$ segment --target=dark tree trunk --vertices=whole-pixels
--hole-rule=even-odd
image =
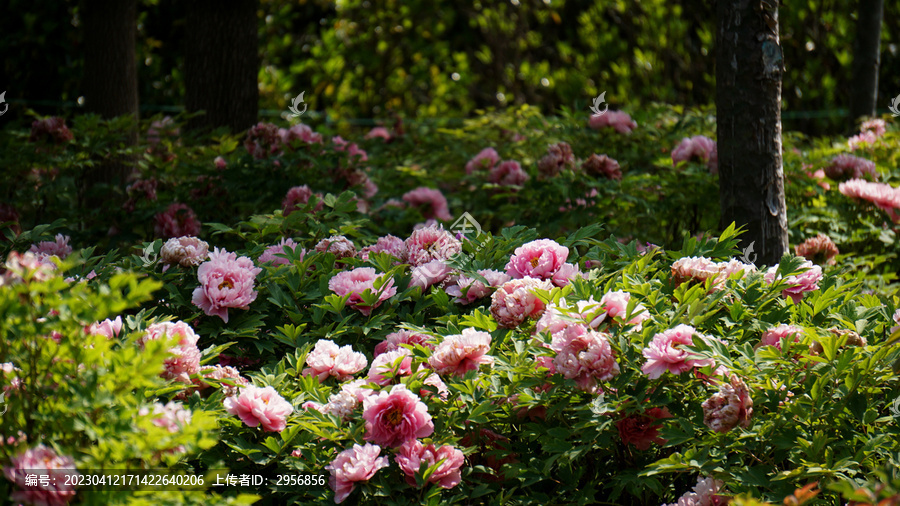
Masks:
[[[883,13],[883,0],[859,0],[857,29],[854,46],[853,74],[851,80],[850,114],[852,120],[865,116],[875,116],[876,109],[880,60],[880,41]]]
[[[228,127],[233,134],[248,129],[256,123],[258,114],[258,73],[259,69],[257,16],[258,0],[190,0],[187,5],[185,64],[186,109],[191,112],[205,111],[205,115],[199,116],[188,123],[188,130],[203,131],[220,127]]]
[[[783,177],[780,109],[783,61],[779,38],[777,4],[766,4],[764,0],[717,0],[716,58],[716,96],[719,176],[722,225],[726,226],[732,222],[746,226],[747,232],[742,235],[742,247],[753,246],[758,255],[757,263],[771,265],[778,263],[788,247],[787,224]]]

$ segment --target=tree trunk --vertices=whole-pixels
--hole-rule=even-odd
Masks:
[[[880,60],[880,37],[882,29],[883,7],[883,0],[859,0],[857,29],[854,46],[853,72],[851,79],[850,115],[853,120],[865,116],[871,117],[876,115],[876,109]]]
[[[783,61],[779,38],[777,5],[768,5],[762,0],[718,0],[717,5],[716,60],[716,93],[719,183],[723,227],[733,222],[746,227],[747,232],[741,236],[742,249],[752,245],[758,257],[757,263],[771,265],[778,263],[788,248],[787,223],[783,176],[780,109]],[[756,255],[745,250],[747,259],[753,261]]]
[[[190,0],[187,5],[185,64],[185,106],[189,112],[205,111],[205,114],[189,121],[187,125],[188,129],[201,132],[220,127],[228,127],[233,134],[251,128],[257,122],[259,93],[258,86],[259,59],[258,54],[258,29],[257,20],[258,0]]]

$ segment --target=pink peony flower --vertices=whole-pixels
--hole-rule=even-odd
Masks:
[[[282,208],[283,216],[288,216],[292,213],[308,203],[313,194],[312,190],[306,185],[292,187],[286,194],[282,202]],[[324,202],[321,195],[317,193],[317,202],[313,211],[318,213],[324,206]]]
[[[704,424],[716,432],[727,432],[739,425],[744,428],[750,427],[750,418],[753,412],[753,404],[746,385],[738,376],[731,374],[729,383],[721,384],[718,392],[702,403],[704,415]]]
[[[555,370],[568,379],[573,379],[579,388],[590,393],[598,392],[597,380],[604,381],[608,380],[619,374],[620,370],[606,334],[591,330],[580,324],[572,324],[553,335],[550,347],[556,354],[553,363]]]
[[[188,205],[181,203],[172,203],[165,211],[155,215],[154,233],[158,237],[165,238],[169,238],[185,236],[198,236],[202,227],[194,212]]]
[[[293,411],[292,405],[279,395],[273,387],[269,386],[262,388],[251,385],[242,388],[237,396],[227,397],[224,401],[224,407],[229,414],[237,416],[248,426],[255,427],[262,425],[263,429],[270,432],[280,432],[286,428],[286,419]]]
[[[239,257],[234,253],[217,248],[209,256],[209,260],[198,267],[198,277],[200,284],[193,292],[192,300],[193,304],[201,308],[207,316],[219,316],[226,324],[229,319],[228,308],[247,309],[257,296],[255,289],[255,277],[263,270],[254,266],[253,261],[248,257]]]
[[[732,275],[738,273],[745,274],[756,270],[755,266],[743,263],[737,260],[733,260],[726,262],[717,263],[705,257],[683,257],[673,263],[671,269],[673,280],[676,286],[689,281],[704,283],[710,279],[715,280],[710,291],[716,291],[722,288],[726,280]]]
[[[490,284],[487,286],[480,280],[463,275],[459,276],[455,284],[444,288],[448,295],[455,297],[454,302],[461,304],[469,304],[480,298],[486,297],[492,294],[493,290],[510,280],[509,276],[502,272],[494,270],[478,270],[477,273],[483,277]]]
[[[122,322],[121,316],[117,316],[115,320],[107,319],[101,322],[95,322],[86,327],[86,333],[93,335],[103,336],[109,339],[116,337],[121,331],[123,323]]]
[[[716,480],[710,477],[706,478],[702,478],[698,477],[697,484],[693,487],[693,491],[686,493],[679,498],[677,502],[671,504],[662,506],[726,506],[730,500],[725,496],[716,495],[723,489],[724,484],[721,480]]]
[[[875,163],[865,159],[850,155],[842,154],[833,158],[828,166],[824,168],[825,174],[830,178],[836,180],[859,179],[865,179],[873,181],[878,179],[878,174]]]
[[[399,330],[399,331],[388,334],[383,341],[377,344],[374,351],[376,357],[382,354],[402,348],[403,343],[413,345],[418,344],[429,348],[434,349],[434,346],[427,342],[430,336],[406,330]]]
[[[873,133],[877,137],[882,137],[886,132],[886,123],[883,119],[877,118],[864,121],[861,125],[860,132],[864,133],[869,132]]]
[[[806,270],[800,274],[791,275],[783,279],[790,286],[781,292],[785,297],[789,296],[795,303],[799,303],[802,298],[804,293],[812,291],[818,290],[818,282],[822,279],[823,275],[821,267],[806,260],[798,268]],[[767,283],[772,283],[780,278],[776,273],[779,264],[776,264],[767,271],[764,277]]]
[[[465,169],[467,174],[471,174],[477,171],[485,170],[490,171],[496,165],[500,163],[500,156],[494,148],[489,147],[484,149],[480,152],[467,163]]]
[[[361,353],[355,352],[349,344],[339,348],[332,340],[319,340],[312,351],[308,355],[306,359],[307,368],[302,371],[302,375],[317,375],[320,381],[324,381],[328,376],[332,376],[341,381],[349,378],[365,368],[367,364],[367,358]]]
[[[323,136],[315,132],[307,125],[301,123],[294,125],[288,129],[278,129],[277,134],[277,139],[280,144],[279,148],[284,147],[288,147],[293,150],[296,141],[301,141],[306,145],[323,143]]]
[[[402,200],[414,207],[419,208],[423,216],[427,219],[435,218],[436,219],[447,221],[452,219],[452,215],[450,215],[446,199],[442,193],[438,190],[425,187],[420,187],[406,193],[402,196]]]
[[[862,148],[868,148],[875,144],[878,140],[878,136],[872,131],[864,131],[859,134],[853,136],[848,139],[848,147],[852,152]]]
[[[329,402],[323,406],[318,405],[312,407],[322,413],[334,415],[342,420],[349,420],[358,406],[359,407],[365,398],[373,394],[373,390],[365,387],[368,381],[364,379],[360,379],[344,384],[338,392],[333,394],[329,397]]]
[[[331,278],[328,285],[330,290],[341,297],[349,296],[347,304],[367,316],[384,301],[395,295],[397,291],[392,278],[376,272],[374,268],[362,267],[350,271],[340,272]],[[367,292],[378,295],[378,300],[371,306],[364,301],[362,295]]]
[[[364,139],[369,139],[380,138],[386,141],[390,141],[392,137],[387,129],[383,127],[373,127],[364,137]]]
[[[225,159],[221,156],[217,156],[213,161],[215,166],[218,170],[223,170],[227,167],[227,163]]]
[[[168,239],[160,251],[160,258],[164,263],[172,265],[177,264],[186,267],[195,266],[199,265],[208,258],[209,254],[208,247],[208,243],[196,237],[184,236],[175,238]]]
[[[631,299],[631,294],[623,291],[609,291],[601,298],[600,305],[605,311],[607,316],[624,320],[626,316],[627,307]],[[639,331],[642,326],[642,322],[650,318],[646,308],[638,302],[633,309],[632,314],[632,318],[625,323],[627,323],[635,326],[635,331]]]
[[[413,268],[411,274],[411,280],[408,287],[417,287],[422,288],[423,292],[433,285],[441,283],[447,279],[453,269],[444,262],[437,260],[432,261]]]
[[[248,152],[256,159],[264,159],[280,150],[279,128],[273,124],[260,122],[255,126],[249,129],[244,145]]]
[[[782,343],[793,336],[793,342],[800,342],[800,337],[803,333],[803,328],[797,326],[781,324],[771,329],[766,331],[762,335],[758,346],[773,346],[780,351],[782,350]]]
[[[289,249],[295,253],[297,253],[298,244],[290,238],[282,238],[280,242],[269,247],[262,253],[258,259],[259,264],[270,262],[274,265],[287,265],[291,263],[286,256],[285,248]],[[300,248],[299,257],[302,261],[306,251]]]
[[[369,444],[362,446],[354,444],[353,448],[343,451],[328,465],[323,468],[331,473],[329,484],[335,492],[335,503],[340,504],[348,497],[355,487],[355,483],[370,480],[379,469],[390,466],[388,457],[379,457],[381,450],[380,446]]]
[[[827,236],[823,234],[819,234],[815,237],[809,238],[799,245],[795,246],[795,255],[803,257],[819,265],[835,265],[834,257],[839,254],[839,250],[831,239]]]
[[[190,376],[199,372],[201,355],[197,343],[199,338],[188,324],[181,321],[175,322],[163,322],[151,324],[137,342],[142,349],[147,341],[160,339],[164,336],[173,342],[174,346],[168,350],[173,356],[165,359],[164,364],[163,378],[176,380],[185,383],[192,383]]]
[[[677,166],[679,162],[686,162],[695,160],[706,164],[711,172],[717,172],[717,147],[716,142],[702,135],[689,138],[684,138],[678,146],[672,150],[671,156],[673,161],[673,166]]]
[[[364,439],[384,446],[397,447],[410,440],[431,435],[434,429],[432,418],[428,413],[426,405],[415,394],[411,392],[402,384],[398,384],[391,387],[390,392],[382,391],[367,397],[363,400],[363,418],[365,422],[365,432]]]
[[[668,441],[659,436],[659,430],[662,425],[662,420],[672,418],[671,413],[665,408],[651,408],[641,413],[621,418],[616,422],[616,424],[620,437],[625,444],[632,444],[639,450],[644,451],[649,449],[652,443],[663,445]]]
[[[416,483],[415,477],[424,463],[426,469],[440,463],[436,470],[428,477],[428,482],[446,489],[452,488],[459,484],[461,480],[460,468],[463,464],[465,459],[463,453],[458,449],[448,445],[437,448],[432,444],[425,446],[416,440],[411,440],[401,446],[395,460],[407,477],[406,482],[413,487]]]
[[[873,183],[860,179],[853,179],[839,184],[839,192],[849,197],[866,200],[871,202],[881,209],[887,212],[894,222],[900,222],[900,188],[894,188],[887,184]]]
[[[617,161],[605,155],[592,154],[582,165],[582,170],[590,175],[603,177],[607,179],[618,180],[622,180],[622,172]]]
[[[560,268],[552,275],[551,280],[555,286],[562,287],[569,285],[573,279],[583,277],[583,273],[579,269],[577,265],[569,263],[565,263],[560,266]]]
[[[142,407],[139,411],[139,416],[153,416],[152,425],[166,429],[171,433],[178,433],[183,427],[188,426],[191,422],[192,416],[192,412],[179,402],[171,401],[166,404],[157,402],[152,405],[152,413],[149,407]]]
[[[571,146],[564,142],[548,145],[547,154],[538,161],[538,169],[542,176],[547,177],[553,177],[557,175],[565,169],[574,170],[575,166],[575,158]]]
[[[403,348],[399,348],[395,350],[377,355],[373,360],[368,373],[368,381],[383,386],[390,384],[394,377],[407,376],[412,373],[411,367],[412,363],[412,353],[409,349]]]
[[[342,235],[336,235],[320,241],[315,245],[315,251],[322,253],[326,252],[329,253],[334,254],[337,259],[356,257],[356,247],[351,241]]]
[[[10,458],[10,465],[3,469],[6,478],[19,489],[9,495],[10,501],[47,506],[63,506],[69,503],[76,495],[76,489],[69,484],[72,478],[76,480],[80,475],[77,470],[74,460],[68,456],[58,454],[51,448],[40,444],[35,447]],[[45,485],[40,479],[35,485],[26,484],[26,470],[41,471],[41,476],[49,476],[49,483]]]
[[[692,346],[695,333],[702,338],[707,338],[688,325],[681,324],[672,329],[656,334],[642,353],[647,360],[641,371],[651,379],[657,379],[666,371],[678,375],[690,369],[714,365],[713,359],[691,358],[690,352],[682,348],[682,346]]]
[[[65,124],[65,119],[60,117],[51,117],[41,120],[35,120],[32,124],[29,140],[31,142],[49,141],[55,144],[62,144],[71,141],[74,137],[72,133]]]
[[[221,383],[220,390],[226,397],[230,397],[239,394],[241,388],[249,385],[249,380],[241,376],[239,370],[231,366],[225,366],[217,365],[212,367],[208,367],[201,369],[201,373],[206,380],[214,380]],[[207,384],[202,384],[200,388],[205,388]]]
[[[364,247],[360,252],[360,257],[364,260],[369,260],[369,253],[387,253],[395,257],[403,264],[407,261],[408,255],[405,242],[401,239],[392,235],[386,235],[378,239],[374,245]]]
[[[549,282],[529,277],[514,279],[503,284],[492,296],[491,313],[500,326],[506,328],[515,328],[522,324],[526,318],[540,318],[545,308],[545,304],[535,295],[534,290],[539,289],[550,291],[552,287]]]
[[[57,267],[48,257],[41,255],[37,255],[31,252],[19,253],[16,251],[11,251],[4,266],[4,271],[0,277],[0,286],[32,281],[39,282],[46,281],[57,275]]]
[[[342,152],[347,152],[352,161],[354,157],[363,162],[368,161],[368,157],[366,152],[358,147],[358,145],[354,143],[350,143],[339,136],[334,136],[332,139],[335,151]]]
[[[893,334],[897,332],[900,331],[900,309],[897,309],[897,310],[892,317],[893,321],[899,325],[892,327],[891,326],[890,333]]]
[[[29,252],[33,253],[41,257],[55,256],[61,259],[65,259],[72,252],[72,248],[68,243],[71,237],[60,234],[57,234],[54,241],[42,241],[36,244],[34,244],[29,248]]]
[[[161,120],[153,121],[147,131],[147,140],[150,145],[157,145],[161,140],[162,136],[169,137],[177,137],[180,133],[180,129],[176,126],[174,126],[174,120],[169,116],[165,116]]]
[[[505,268],[508,275],[515,279],[530,277],[546,280],[552,279],[557,272],[565,263],[569,253],[569,249],[549,239],[540,239],[525,244],[515,249],[514,254],[510,259]]]
[[[490,351],[491,337],[489,333],[475,330],[474,328],[466,328],[459,334],[446,336],[442,342],[437,346],[428,361],[429,366],[440,374],[451,374],[462,376],[469,371],[477,370],[482,365],[493,365],[494,358],[486,354]]]
[[[585,301],[578,301],[574,306],[570,306],[565,298],[561,298],[558,304],[550,304],[536,324],[535,333],[547,332],[550,336],[573,324],[582,324],[595,330],[604,321],[607,315],[606,310],[591,297]]]
[[[630,134],[633,129],[638,126],[627,113],[623,111],[607,111],[606,113],[599,116],[592,115],[589,121],[589,126],[595,129],[599,129],[607,127],[611,127],[621,134]]]
[[[531,177],[523,170],[518,162],[514,161],[504,161],[491,169],[488,178],[489,182],[503,186],[507,186],[522,187]]]
[[[415,230],[405,242],[408,253],[408,261],[414,268],[435,260],[448,260],[455,254],[461,252],[461,243],[449,232],[437,226],[429,226]]]

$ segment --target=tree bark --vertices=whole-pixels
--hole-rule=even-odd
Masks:
[[[878,78],[880,62],[880,38],[882,29],[883,9],[883,0],[859,0],[858,11],[857,30],[854,45],[853,75],[851,77],[850,115],[853,120],[865,116],[871,117],[876,115],[876,108],[878,92]]]
[[[259,58],[258,53],[258,29],[257,20],[258,0],[190,0],[187,5],[185,64],[185,105],[188,112],[205,111],[205,114],[189,121],[187,129],[201,132],[226,126],[234,134],[253,126],[257,122],[259,94],[258,85]]]
[[[760,0],[718,0],[717,5],[716,55],[716,93],[719,183],[723,227],[733,222],[746,227],[747,232],[741,236],[741,248],[752,246],[758,255],[757,263],[772,265],[779,261],[788,248],[787,223],[783,176],[780,108],[783,62],[779,38],[777,4],[768,4]],[[754,260],[754,254],[749,254],[748,260]]]

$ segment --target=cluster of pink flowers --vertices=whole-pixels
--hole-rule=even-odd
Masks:
[[[682,324],[670,329],[656,334],[646,348],[641,351],[647,361],[641,370],[651,379],[658,379],[666,370],[677,376],[692,369],[715,365],[712,359],[692,358],[692,354],[682,346],[692,346],[695,335],[703,339],[713,339],[697,332],[693,327]]]
[[[427,481],[446,489],[453,488],[461,482],[461,473],[460,469],[465,459],[463,453],[458,449],[448,445],[437,448],[432,444],[426,446],[416,440],[410,440],[401,446],[395,459],[400,468],[407,475],[406,482],[414,487],[416,483],[415,477],[423,463],[429,468],[440,462],[442,462],[429,477]]]
[[[193,210],[186,204],[176,202],[171,204],[165,211],[155,215],[154,220],[154,232],[158,238],[171,238],[185,236],[196,236],[200,234],[201,224]]]
[[[728,383],[721,383],[718,392],[702,403],[704,415],[704,424],[716,432],[728,432],[739,425],[744,428],[750,427],[750,418],[753,412],[753,403],[747,387],[743,381],[735,375],[731,374]]]
[[[157,197],[156,190],[159,182],[154,178],[148,179],[137,179],[125,188],[129,199],[123,204],[122,208],[130,213],[134,211],[139,197],[149,202],[153,202],[157,201]]]
[[[208,243],[196,237],[186,236],[168,239],[160,251],[160,259],[165,263],[171,265],[177,264],[185,267],[198,266],[209,257]]]
[[[375,244],[362,248],[359,257],[364,260],[369,260],[369,253],[386,253],[396,257],[400,263],[405,263],[408,257],[407,248],[404,240],[392,235],[386,235],[377,239]]]
[[[363,370],[368,364],[366,357],[361,353],[355,352],[350,345],[340,347],[331,340],[319,340],[309,353],[306,359],[307,368],[302,371],[302,375],[317,375],[321,382],[330,376],[335,377],[338,381],[342,381]]]
[[[183,383],[191,383],[191,375],[198,373],[200,369],[200,361],[201,355],[197,344],[199,337],[187,323],[180,321],[175,322],[163,322],[151,324],[137,342],[142,348],[147,341],[161,339],[165,337],[174,342],[174,346],[168,350],[174,356],[167,358],[164,362],[164,369],[162,377],[179,381]]]
[[[609,127],[622,134],[630,134],[637,126],[636,122],[632,120],[629,114],[623,111],[607,111],[606,113],[599,116],[592,115],[589,121],[590,128],[599,129]]]
[[[840,193],[852,198],[862,199],[871,202],[888,214],[894,222],[900,222],[900,188],[894,188],[887,184],[869,182],[861,179],[854,179],[841,183],[839,186]]]
[[[541,175],[545,177],[553,177],[565,170],[574,170],[575,166],[575,158],[571,146],[567,143],[562,142],[548,146],[547,153],[538,162],[537,166]]]
[[[567,248],[549,239],[540,239],[525,244],[517,248],[505,267],[507,274],[514,279],[521,279],[527,277],[551,281],[556,285],[561,287],[568,285],[572,278],[582,275],[577,266],[566,262],[569,252]]]
[[[301,141],[306,144],[321,144],[323,141],[323,136],[315,132],[307,125],[301,123],[294,125],[288,129],[278,128],[278,138],[283,146],[293,149],[294,141]]]
[[[817,236],[807,239],[802,243],[795,247],[795,255],[803,257],[819,265],[834,265],[835,261],[834,257],[840,253],[837,247],[829,237],[823,234],[818,234]]]
[[[689,138],[684,138],[678,146],[672,150],[671,156],[673,161],[673,166],[677,166],[681,162],[686,162],[694,160],[705,163],[711,173],[717,173],[717,145],[715,141],[704,136],[700,135]]]
[[[461,251],[461,242],[449,232],[438,226],[428,226],[413,231],[410,237],[406,239],[405,243],[408,254],[408,261],[414,268],[423,265],[435,260],[447,260]]]
[[[467,163],[465,169],[467,174],[472,174],[479,171],[486,170],[491,171],[495,165],[500,163],[501,158],[494,148],[489,147],[484,149],[480,152]]]
[[[350,159],[353,161],[363,162],[368,161],[368,154],[355,143],[351,143],[338,136],[332,137],[332,142],[335,146],[335,151],[343,152],[347,152]]]
[[[878,174],[875,163],[865,159],[851,155],[841,154],[833,158],[829,165],[824,168],[825,175],[834,180],[863,179],[874,181],[878,179]]]
[[[772,346],[781,351],[784,342],[790,339],[794,342],[799,342],[803,332],[803,328],[793,325],[779,324],[779,325],[763,333],[760,340],[759,346]]]
[[[79,474],[74,461],[71,457],[57,454],[52,448],[40,444],[33,448],[28,449],[10,459],[10,465],[3,469],[6,478],[19,488],[8,497],[11,501],[38,505],[63,506],[69,503],[76,495],[75,488],[66,477],[78,478]],[[23,470],[37,470],[46,471],[50,478],[49,483],[45,484],[40,481],[34,485],[26,484],[26,475]]]
[[[306,185],[291,187],[282,201],[282,208],[283,216],[288,216],[292,213],[308,203],[313,194],[312,190]],[[324,207],[324,203],[322,199],[322,195],[317,193],[317,202],[313,212],[318,212]]]
[[[387,142],[393,139],[389,131],[384,127],[373,127],[364,137],[364,139],[369,139],[380,138]]]
[[[596,393],[598,389],[597,381],[606,381],[619,374],[620,370],[613,351],[609,343],[608,335],[591,329],[581,324],[573,324],[567,326],[562,330],[552,335],[550,347],[556,354],[553,363],[555,370],[568,379],[573,379],[579,388],[590,393]]]
[[[582,324],[592,329],[597,329],[606,318],[607,313],[604,307],[591,297],[587,300],[578,301],[572,306],[562,297],[558,303],[548,305],[545,311],[536,324],[535,333],[546,332],[552,335],[563,330],[571,324]]]
[[[868,147],[874,145],[878,140],[886,131],[886,124],[884,120],[880,119],[871,119],[862,123],[859,134],[851,137],[848,141],[849,150],[854,151],[863,147]]]
[[[427,219],[437,219],[447,221],[453,219],[449,211],[446,199],[440,190],[424,187],[420,187],[406,193],[402,196],[402,200],[421,211],[422,215]]]
[[[518,161],[506,160],[491,168],[488,177],[489,183],[497,184],[503,186],[518,187],[522,186],[531,178],[522,168]]]
[[[325,414],[330,414],[335,416],[342,420],[349,420],[356,408],[360,406],[363,400],[374,392],[372,389],[366,387],[367,380],[363,379],[359,379],[344,384],[339,391],[331,395],[328,402],[325,406],[313,401],[308,401],[303,404],[304,409],[314,409]]]
[[[29,142],[49,141],[55,144],[62,144],[71,141],[74,137],[72,133],[65,124],[65,119],[60,117],[51,117],[41,120],[36,120],[32,123]]]
[[[253,261],[248,257],[239,257],[234,253],[217,248],[209,256],[209,261],[202,263],[198,269],[198,277],[200,284],[194,291],[192,295],[192,302],[203,310],[206,315],[213,316],[219,316],[226,324],[229,319],[228,308],[247,309],[257,296],[255,288],[255,277],[263,270],[254,266]]]
[[[241,376],[239,371],[235,367],[229,366],[215,365],[217,366],[203,368],[200,372],[206,380],[213,380],[221,383],[220,390],[226,397],[237,395],[242,387],[249,385],[249,380]],[[206,387],[205,382],[201,386]]]
[[[583,171],[590,175],[603,177],[607,179],[618,180],[622,180],[622,172],[619,163],[606,155],[602,155],[592,154],[588,159],[583,162],[581,167]]]
[[[280,242],[268,247],[260,256],[258,259],[259,264],[269,262],[273,265],[287,265],[291,263],[286,256],[285,247],[296,254],[297,252],[298,244],[290,238],[282,238]],[[299,257],[302,261],[306,251],[300,248]]]
[[[101,322],[96,322],[89,325],[84,329],[87,334],[103,336],[109,339],[116,337],[121,331],[123,324],[121,316],[117,316],[115,320],[106,319]]]
[[[722,489],[724,485],[722,481],[711,478],[702,478],[698,477],[697,484],[693,487],[693,491],[685,494],[678,499],[676,503],[663,506],[723,506],[729,503],[729,499],[724,496],[717,495]]]
[[[41,282],[46,281],[57,275],[58,272],[55,264],[48,257],[30,252],[20,253],[11,250],[4,265],[4,271],[0,277],[0,286],[32,281]]]
[[[488,285],[476,278],[463,275],[457,277],[455,284],[446,287],[445,290],[448,295],[455,297],[454,302],[461,304],[466,305],[471,303],[478,299],[491,295],[495,289],[512,279],[508,275],[502,272],[494,270],[479,270],[476,272],[487,281]]]
[[[331,473],[329,484],[335,492],[335,503],[340,504],[348,497],[355,487],[355,483],[370,480],[379,469],[390,466],[388,457],[384,456],[380,457],[381,448],[377,445],[369,444],[362,446],[355,443],[353,447],[342,452],[329,464],[324,468]]]
[[[273,124],[261,122],[249,130],[244,145],[248,152],[256,159],[263,159],[275,154],[281,153],[286,148],[292,148],[296,140],[308,144],[322,144],[322,135],[314,132],[309,126],[302,124],[297,124],[288,129],[279,128]]]
[[[616,424],[620,437],[625,444],[632,444],[639,450],[644,451],[650,448],[652,443],[663,445],[668,441],[659,436],[659,430],[662,426],[662,420],[672,418],[671,413],[665,408],[651,408],[641,413],[623,417],[618,420]]]
[[[367,316],[384,301],[395,295],[397,291],[392,277],[385,278],[384,274],[378,274],[374,268],[361,267],[348,271],[340,272],[332,277],[328,284],[329,290],[342,297],[349,296],[347,304]],[[372,305],[365,302],[362,295],[367,292],[378,295],[378,300]],[[381,286],[376,288],[376,284]]]
[[[192,412],[179,402],[171,401],[165,404],[157,402],[152,405],[152,410],[148,407],[142,407],[139,411],[139,416],[153,416],[152,422],[155,426],[166,429],[171,433],[177,433],[184,427],[191,423],[192,416]]]
[[[800,265],[799,269],[804,269],[803,273],[787,276],[783,281],[790,286],[781,293],[786,297],[790,297],[797,304],[802,298],[804,293],[814,291],[818,289],[818,282],[822,279],[823,275],[821,267],[807,260]],[[781,279],[777,273],[778,263],[769,269],[765,274],[765,282],[772,283]]]
[[[315,252],[323,253],[327,252],[333,254],[338,259],[355,257],[357,252],[355,246],[352,241],[341,235],[336,235],[319,241],[314,248]]]
[[[29,248],[29,252],[33,253],[40,258],[44,258],[52,256],[56,256],[60,259],[65,259],[73,251],[72,247],[68,244],[70,237],[62,234],[57,234],[54,241],[42,241],[36,244],[34,244]]]
[[[494,358],[486,353],[490,352],[491,338],[489,333],[475,330],[474,328],[466,328],[459,334],[446,336],[442,342],[435,348],[432,355],[428,360],[429,366],[439,374],[452,374],[461,376],[470,371],[476,370],[482,365],[493,365]]]
[[[550,291],[552,287],[549,282],[531,277],[525,277],[521,279],[514,279],[505,283],[498,288],[492,296],[491,312],[499,326],[512,329],[518,327],[528,318],[536,319],[541,317],[545,309],[545,304],[537,296],[534,291],[538,289]]]
[[[737,260],[731,260],[727,262],[715,262],[705,257],[684,257],[677,260],[672,264],[671,273],[676,286],[689,281],[704,283],[710,279],[714,280],[710,291],[715,291],[722,288],[726,280],[734,274],[740,273],[742,277],[748,273],[756,271],[756,267],[751,264],[745,264]]]
[[[281,432],[286,426],[286,419],[293,411],[292,405],[283,398],[273,387],[269,386],[262,388],[250,385],[240,389],[240,394],[228,397],[224,401],[224,407],[229,414],[237,416],[248,426],[255,427],[262,425],[263,429],[270,432]]]
[[[433,349],[435,347],[428,342],[429,336],[411,331],[405,330],[398,330],[398,331],[388,334],[383,341],[377,344],[374,351],[376,357],[382,354],[402,348],[403,344],[415,345],[418,344]]]
[[[363,418],[365,422],[365,432],[364,439],[383,446],[397,447],[411,440],[430,436],[434,430],[432,419],[425,404],[402,384],[398,384],[391,387],[390,391],[383,391],[369,395],[363,401]]]

